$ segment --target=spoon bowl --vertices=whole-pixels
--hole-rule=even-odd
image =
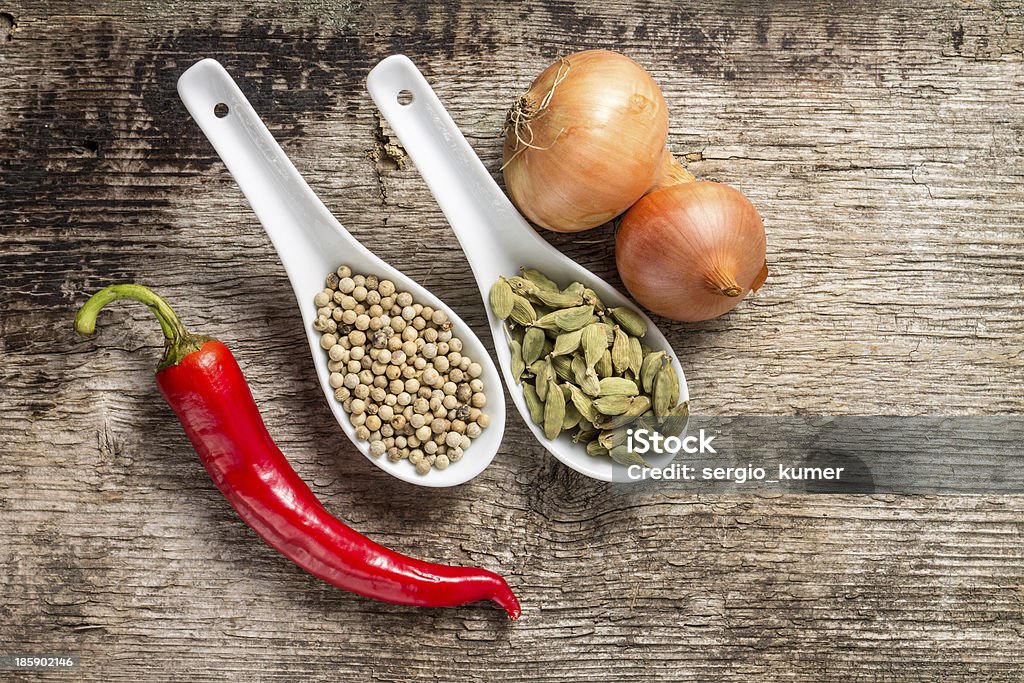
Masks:
[[[216,150],[248,200],[275,247],[291,283],[323,392],[340,426],[359,451],[377,466],[401,480],[423,486],[438,487],[458,485],[476,476],[488,466],[496,454],[503,435],[505,420],[505,403],[497,370],[482,342],[453,310],[423,287],[370,252],[345,229],[308,186],[226,70],[216,60],[204,59],[184,72],[176,85],[183,103]],[[326,354],[320,346],[320,334],[312,326],[317,313],[312,298],[324,288],[325,277],[344,263],[355,272],[392,280],[399,291],[410,291],[415,301],[446,312],[453,324],[453,333],[463,341],[464,353],[480,364],[488,403],[485,409],[492,422],[470,446],[463,459],[444,470],[432,469],[427,475],[419,475],[407,460],[392,462],[385,456],[370,456],[368,442],[357,440],[354,427],[330,386]]]
[[[627,306],[641,313],[649,328],[644,340],[651,348],[668,350],[680,381],[680,399],[688,400],[688,391],[682,369],[666,338],[643,312],[619,291],[553,247],[530,226],[497,185],[419,70],[405,55],[395,55],[382,60],[369,74],[367,86],[373,100],[420,172],[460,242],[485,302],[491,287],[499,277],[517,275],[521,266],[536,268],[563,287],[576,280],[592,288],[607,306]],[[530,419],[523,393],[511,374],[511,355],[502,321],[485,304],[499,362],[512,399],[530,430],[542,445],[561,462],[586,475],[601,480],[622,482],[634,480],[627,476],[627,468],[605,457],[596,458],[588,455],[582,444],[574,444],[567,433],[548,441],[541,428]],[[664,466],[673,460],[673,454],[647,454],[644,459],[653,466]]]

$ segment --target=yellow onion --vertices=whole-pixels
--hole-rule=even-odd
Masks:
[[[616,262],[622,280],[637,302],[659,315],[682,321],[702,321],[719,316],[734,308],[750,291],[757,291],[767,276],[766,239],[762,220],[754,206],[741,192],[727,185],[713,182],[683,182],[658,189],[642,198],[623,217],[616,238]]]
[[[668,123],[667,105],[658,85],[644,69],[624,55],[604,50],[589,50],[566,57],[548,67],[510,109],[505,130],[503,171],[506,187],[514,203],[527,218],[539,226],[559,232],[576,232],[599,226],[622,213],[653,187],[659,186],[662,173],[683,171],[666,150]]]

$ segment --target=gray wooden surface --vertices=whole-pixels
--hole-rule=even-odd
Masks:
[[[748,681],[1020,681],[1024,650],[1024,497],[690,496],[657,490],[627,492],[581,477],[549,458],[516,417],[509,418],[505,448],[484,475],[456,490],[429,491],[395,481],[363,459],[341,435],[319,391],[288,282],[268,240],[235,185],[176,97],[174,81],[197,58],[216,56],[236,78],[316,192],[363,243],[443,296],[479,331],[485,317],[461,252],[415,168],[374,160],[388,138],[362,85],[369,68],[388,53],[405,52],[422,68],[488,167],[497,174],[503,113],[518,92],[555,56],[586,47],[620,48],[648,67],[664,88],[672,113],[670,144],[697,176],[730,182],[748,193],[765,217],[773,272],[763,290],[729,316],[702,325],[665,324],[688,375],[694,409],[711,414],[987,414],[1024,412],[1024,195],[1024,10],[1020,2],[637,2],[430,3],[311,0],[300,4],[3,1],[0,10],[0,652],[74,652],[83,660],[73,680],[197,680]],[[151,380],[161,341],[154,322],[142,307],[124,305],[105,312],[95,339],[76,339],[70,325],[76,307],[103,285],[132,280],[158,288],[192,327],[223,338],[240,358],[272,434],[330,510],[377,540],[422,558],[486,566],[507,575],[525,606],[522,621],[511,625],[487,605],[435,611],[384,605],[343,593],[304,574],[259,541],[237,518],[209,481]],[[616,283],[611,225],[577,236],[547,236],[583,264]]]

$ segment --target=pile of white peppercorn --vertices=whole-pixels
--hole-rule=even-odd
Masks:
[[[369,442],[369,453],[377,458],[386,454],[393,463],[407,458],[419,474],[427,474],[433,467],[442,470],[463,458],[464,452],[490,423],[490,417],[481,411],[486,405],[481,365],[462,354],[463,342],[452,334],[452,324],[445,312],[414,302],[410,292],[398,292],[394,283],[371,275],[353,275],[350,267],[342,266],[326,277],[326,287],[313,298],[318,311],[313,327],[321,333],[320,345],[328,354],[329,383],[354,425],[357,438]]]

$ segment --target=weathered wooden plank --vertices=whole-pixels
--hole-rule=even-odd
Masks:
[[[505,449],[482,477],[454,491],[422,491],[392,480],[357,455],[339,433],[318,392],[286,278],[259,225],[173,92],[176,76],[196,59],[215,55],[232,72],[312,185],[354,235],[445,298],[478,330],[485,321],[465,260],[417,172],[368,157],[386,138],[361,83],[377,59],[400,50],[417,60],[488,167],[497,174],[505,106],[555,55],[588,47],[618,47],[641,61],[662,83],[673,113],[670,141],[697,175],[732,182],[750,195],[765,216],[774,271],[765,289],[726,318],[700,325],[664,324],[684,360],[696,409],[712,413],[1021,413],[1024,218],[1024,11],[1019,3],[786,3],[765,8],[745,3],[403,3],[315,2],[197,6],[129,1],[67,4],[14,1],[0,14],[0,387],[0,511],[4,524],[0,555],[0,650],[81,652],[85,680],[337,679],[594,680],[1018,680],[1024,649],[1021,497],[697,497],[652,491],[624,492],[583,478],[551,461],[512,417]],[[269,426],[299,471],[333,510],[377,540],[430,559],[487,565],[508,575],[524,600],[524,619],[509,626],[487,607],[432,611],[382,605],[340,593],[287,564],[240,524],[203,473],[150,380],[159,342],[148,314],[129,306],[106,313],[96,340],[74,339],[69,321],[88,291],[129,278],[158,287],[192,325],[228,340],[246,369]],[[552,243],[614,282],[611,226],[578,236],[548,236]]]

